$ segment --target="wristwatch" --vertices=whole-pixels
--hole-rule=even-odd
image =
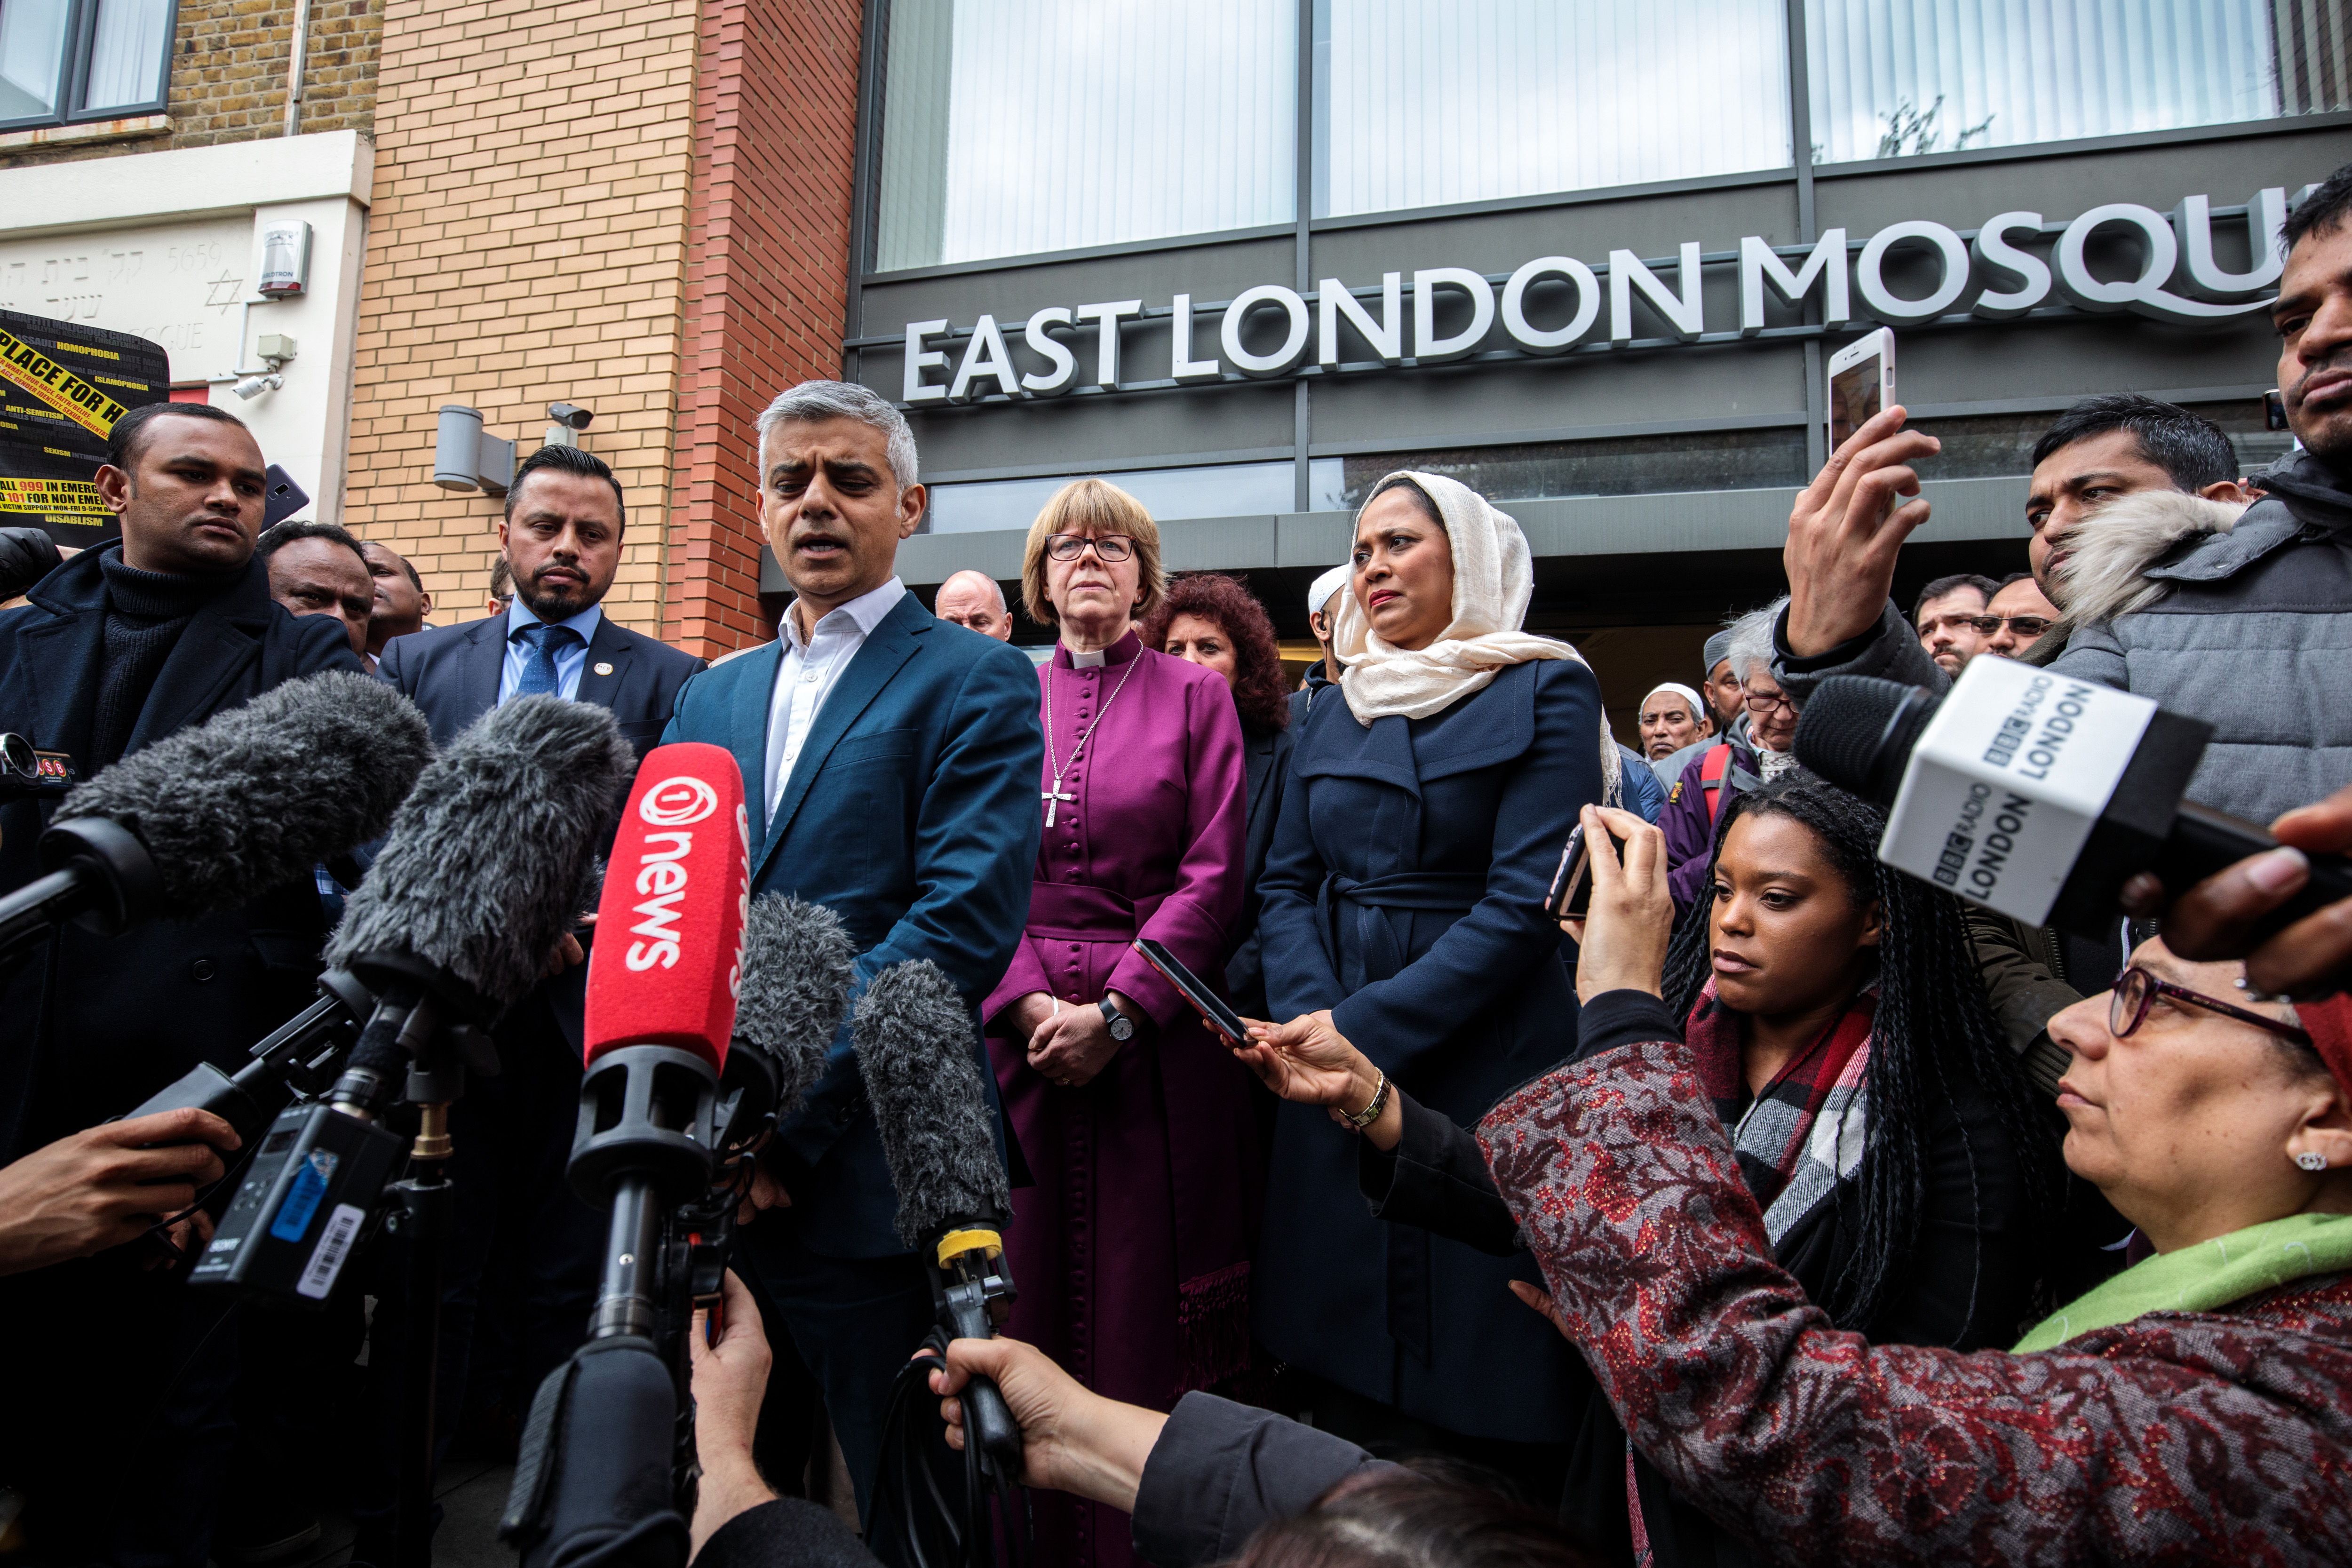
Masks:
[[[1097,1004],[1107,1022],[1109,1035],[1115,1041],[1125,1042],[1131,1038],[1135,1031],[1134,1021],[1123,1014],[1108,997]]]

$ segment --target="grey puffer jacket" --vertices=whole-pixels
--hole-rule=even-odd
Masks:
[[[2132,576],[2141,584],[2118,595],[2134,607],[2049,634],[2036,654],[2065,637],[2063,650],[2046,661],[2053,671],[2150,697],[2165,709],[2213,724],[2215,735],[2189,784],[2190,798],[2262,824],[2352,782],[2352,484],[2308,453],[2296,451],[2252,479],[2266,493],[2229,525],[2226,510],[2178,491],[2126,499],[2139,512],[2173,506],[2178,526],[2100,529],[2105,517],[2083,523],[2067,573],[2070,582],[2097,579],[2109,595]],[[1785,612],[1775,630],[1774,676],[1800,704],[1827,675],[1864,673],[1944,691],[1950,684],[1892,602],[1873,631],[1813,658],[1796,658],[1787,651]]]

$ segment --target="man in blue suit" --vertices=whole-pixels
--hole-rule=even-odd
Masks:
[[[573,1194],[564,1175],[578,1115],[585,975],[583,939],[565,938],[562,968],[501,1019],[496,1037],[503,1070],[498,1079],[472,1081],[452,1115],[457,1215],[446,1266],[439,1399],[444,1431],[456,1424],[475,1363],[501,1362],[506,1385],[487,1392],[514,1413],[527,1408],[537,1382],[583,1340],[598,1287],[605,1220]],[[620,626],[600,609],[618,571],[625,519],[623,492],[607,464],[579,448],[548,446],[522,462],[509,490],[498,535],[517,589],[506,614],[396,637],[386,643],[375,673],[419,705],[441,746],[487,711],[520,695],[544,693],[609,707],[641,762],[667,724],[678,691],[705,662]],[[354,1508],[362,1528],[353,1560],[382,1563],[390,1546],[389,1467]],[[397,1288],[382,1292],[370,1367],[383,1368],[379,1386],[396,1390],[403,1302]],[[480,1317],[481,1297],[502,1284],[516,1296],[513,1311]]]
[[[786,892],[835,910],[855,941],[859,988],[890,964],[923,958],[940,964],[974,1009],[971,1054],[993,1098],[976,1007],[1007,967],[1024,926],[1042,819],[1038,795],[1043,749],[1034,668],[1015,647],[932,617],[894,575],[897,542],[914,532],[925,508],[912,433],[898,410],[862,385],[811,381],[782,394],[759,418],[762,529],[796,592],[776,642],[719,664],[687,683],[665,740],[725,744],[738,757],[750,802],[754,895]],[[869,1517],[888,1387],[933,1320],[923,1263],[893,1233],[897,1199],[844,1025],[823,1076],[772,1142],[756,1200],[770,1210],[743,1232],[743,1248],[800,1356],[821,1384],[876,1551],[889,1561],[894,1545],[887,1521]]]

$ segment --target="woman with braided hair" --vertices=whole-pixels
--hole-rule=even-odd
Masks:
[[[1677,923],[1660,997],[1627,992],[1589,997],[1579,1019],[1578,1059],[1660,1037],[1684,1038],[1780,1264],[1838,1325],[1876,1341],[1969,1351],[2011,1342],[2034,1314],[2045,1237],[2063,1178],[2052,1126],[1991,1018],[1952,897],[1883,868],[1874,852],[1885,823],[1879,810],[1832,786],[1801,775],[1761,785],[1727,805],[1696,905]],[[1498,1255],[1526,1246],[1469,1131],[1400,1091],[1363,1134],[1360,1184],[1381,1220],[1430,1229]],[[1605,1400],[1585,1402],[1560,1503],[1563,1519],[1604,1556],[1671,1565],[1737,1560],[1744,1550],[1631,1452]],[[1335,1032],[1292,1025],[1263,1030],[1243,1058],[1284,1099],[1347,1108],[1362,1103],[1377,1069]],[[1637,817],[1608,812],[1612,833],[1641,830]]]
[[[1665,998],[1705,1071],[1705,1083],[1760,1205],[1780,1258],[1840,1325],[1886,1342],[1970,1348],[2007,1342],[2032,1307],[2034,1216],[2053,1209],[2063,1178],[2046,1101],[2038,1101],[1989,1008],[1955,897],[1887,868],[1874,856],[1886,822],[1881,810],[1828,784],[1797,776],[1741,795],[1727,808],[1697,905],[1678,921],[1665,974]]]

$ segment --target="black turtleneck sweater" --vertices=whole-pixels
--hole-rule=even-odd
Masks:
[[[120,759],[137,724],[138,718],[169,654],[200,607],[243,581],[245,567],[223,574],[183,574],[152,573],[128,566],[118,551],[110,551],[100,560],[107,601],[102,626],[104,657],[93,717],[91,772]]]

